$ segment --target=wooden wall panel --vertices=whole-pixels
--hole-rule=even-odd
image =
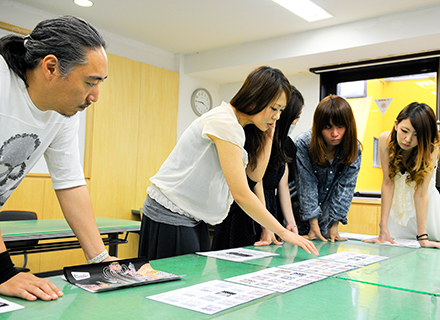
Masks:
[[[3,207],[2,210],[24,210],[35,211],[40,219],[44,218],[43,217],[43,207],[44,205],[42,200],[45,196],[45,181],[51,178],[47,175],[36,175],[29,177],[25,177],[16,190],[12,194]]]
[[[138,141],[139,112],[140,100],[142,63],[108,54],[110,68],[108,77],[100,87],[99,101],[94,105],[93,140],[91,166],[91,181],[90,188],[96,216],[102,216],[116,218],[131,219],[131,208],[134,204],[136,192],[136,156]]]
[[[375,201],[357,202],[354,200],[352,204],[348,213],[348,224],[344,226],[340,224],[339,228],[338,228],[340,232],[347,232],[361,234],[375,235],[379,235],[380,209],[380,201]]]
[[[60,219],[64,218],[62,211],[60,206],[54,189],[52,189],[52,183],[50,179],[46,179],[45,182],[44,187],[45,189],[43,201],[43,210],[41,219]]]
[[[177,130],[177,115],[178,93],[178,74],[174,72],[143,64],[142,75],[142,84],[140,113],[139,135],[137,159],[137,169],[136,202],[134,208],[138,209],[141,208],[146,197],[146,188],[151,184],[149,178],[156,174],[160,167],[174,147],[176,142]]]
[[[52,183],[49,175],[41,174],[29,174],[14,192],[1,210],[27,210],[34,211],[38,214],[38,219],[59,219],[64,218],[56,196],[55,192],[52,188]],[[27,267],[33,272],[40,272],[61,269],[67,265],[82,264],[87,262],[81,249],[40,254],[32,254],[28,255],[28,260]],[[23,266],[23,255],[12,256],[13,263],[17,266]]]
[[[138,220],[130,211],[141,207],[146,195],[146,187],[149,178],[156,172],[163,161],[175,145],[177,122],[178,88],[178,74],[173,72],[109,54],[109,76],[101,86],[100,97],[93,110],[93,130],[92,147],[87,149],[92,153],[90,172],[90,188],[96,216]],[[138,240],[138,235],[130,235],[128,245],[120,245],[119,256],[124,258],[137,256]]]
[[[62,269],[66,266],[69,266],[81,264],[85,264],[87,261],[85,257],[82,249],[73,249],[75,250],[70,250],[50,252],[45,253],[35,254],[40,256],[40,263],[38,272],[42,272],[53,270],[58,270]],[[37,272],[31,268],[31,272]],[[29,257],[33,257],[30,254]]]
[[[91,151],[90,174],[91,178],[90,187],[95,216],[100,216],[125,219],[132,219],[131,209],[135,206],[136,186],[137,174],[136,170],[139,127],[140,92],[144,89],[141,86],[141,76],[142,63],[119,57],[109,54],[109,75],[100,88],[100,97],[93,110],[93,134]],[[119,257],[130,257],[137,256],[138,239],[134,239],[131,235],[129,244],[120,246]]]
[[[50,179],[48,176],[40,175],[42,176],[35,176],[30,178],[26,177],[12,194],[3,207],[2,210],[27,210],[36,212],[40,220],[43,215],[43,203],[45,188],[45,180]],[[40,263],[40,259],[39,255],[28,255],[28,260],[27,267],[31,269],[32,271],[37,270],[39,271]],[[17,256],[12,256],[12,260],[16,266],[23,266],[23,256],[19,255]]]

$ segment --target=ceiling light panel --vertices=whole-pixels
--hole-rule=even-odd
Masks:
[[[314,3],[308,0],[271,0],[280,5],[302,18],[309,22],[311,22],[325,19],[333,17],[332,15]]]

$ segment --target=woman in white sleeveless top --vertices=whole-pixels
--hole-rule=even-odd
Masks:
[[[196,119],[184,132],[171,153],[162,165],[157,174],[150,178],[152,185],[147,189],[148,195],[144,203],[138,254],[151,260],[210,250],[210,242],[208,224],[214,225],[220,223],[228,214],[230,206],[234,199],[250,217],[280,236],[285,241],[298,245],[309,253],[319,254],[313,243],[283,227],[271,214],[257,197],[250,189],[247,180],[247,176],[254,181],[261,181],[267,166],[276,122],[285,108],[290,97],[290,83],[280,70],[267,66],[263,66],[251,71],[242,86],[229,103],[224,103]],[[254,133],[246,138],[244,131],[246,125]],[[246,151],[244,148],[245,140],[251,145]]]
[[[393,238],[412,239],[417,239],[422,247],[440,247],[440,224],[440,195],[435,186],[435,172],[438,159],[439,137],[435,115],[432,109],[426,104],[414,102],[405,107],[399,114],[392,131],[382,133],[379,139],[379,147],[383,177],[381,200],[380,236],[368,241],[382,243],[388,241],[395,244]]]

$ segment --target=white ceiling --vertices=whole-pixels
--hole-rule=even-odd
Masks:
[[[93,0],[95,5],[90,8],[82,8],[75,5],[72,0],[15,0],[18,2],[56,15],[67,14],[82,17],[100,29],[176,54],[191,54],[253,42],[341,24],[438,4],[440,0],[313,0],[319,5],[334,16],[333,18],[310,23],[298,17],[270,0],[103,0]]]
[[[440,0],[313,0],[319,5],[334,16],[333,18],[310,23],[298,17],[272,1],[268,0],[114,0],[93,0],[94,6],[87,8],[82,8],[75,5],[72,0],[15,0],[19,2],[55,14],[68,14],[82,17],[96,26],[110,32],[174,53],[193,53],[300,32],[393,13],[440,3]]]

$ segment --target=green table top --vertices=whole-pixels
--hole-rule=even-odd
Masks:
[[[5,241],[20,239],[23,237],[26,239],[31,239],[32,237],[43,238],[52,238],[59,235],[66,236],[66,234],[73,234],[72,230],[65,219],[46,219],[44,220],[9,221],[4,221],[0,222],[0,230]],[[101,217],[96,217],[96,222],[101,233],[102,234],[107,233],[109,231],[113,232],[138,231],[140,228],[140,221],[136,221]]]
[[[194,255],[188,255],[152,261],[152,267],[159,270],[186,276],[180,280],[99,293],[90,293],[68,283],[57,277],[48,278],[66,294],[61,298],[50,302],[40,301],[30,302],[10,297],[1,298],[23,305],[24,309],[0,315],[0,319],[113,319],[117,318],[150,319],[280,319],[288,318],[301,319],[440,319],[440,297],[406,290],[420,281],[426,285],[438,278],[438,265],[440,252],[433,249],[414,249],[368,244],[357,241],[335,243],[316,243],[322,255],[345,251],[388,256],[389,259],[344,274],[331,277],[283,294],[277,293],[227,310],[211,316],[147,299],[147,296],[169,291],[216,279],[223,280],[230,277],[262,270],[268,267],[299,261],[315,257],[289,244],[259,248],[261,250],[273,250],[281,256],[239,263]],[[403,276],[404,271],[408,272]]]
[[[361,241],[349,241],[343,242],[325,243],[318,241],[313,241],[321,256],[322,256],[344,251],[383,256],[390,258],[377,263],[337,275],[338,278],[348,280],[392,288],[440,296],[440,251],[437,249],[421,248],[417,249],[379,244],[375,244],[365,243]],[[279,256],[247,261],[246,263],[269,267],[276,267],[285,264],[293,263],[308,259],[316,258],[316,256],[310,255],[303,250],[286,242],[283,246],[273,246],[257,247],[258,250],[280,254]],[[246,247],[250,249],[254,247]]]
[[[334,242],[334,243],[329,242],[313,241],[319,253],[319,256],[309,254],[297,246],[293,245],[289,243],[285,243],[281,246],[245,247],[248,249],[255,249],[267,252],[276,253],[280,255],[266,258],[246,261],[246,263],[259,265],[269,267],[276,267],[284,264],[288,264],[310,259],[319,258],[319,257],[343,251],[347,251],[365,254],[384,256],[393,258],[398,256],[414,252],[414,249],[410,248],[384,245],[374,245],[369,243],[365,243],[361,241],[351,241]]]
[[[411,249],[410,252],[380,262],[360,269],[350,271],[339,275],[338,278],[365,283],[415,292],[440,296],[440,250],[431,248],[420,248],[418,249]],[[390,247],[383,245],[375,245],[378,247]],[[382,248],[383,251],[388,248]]]

